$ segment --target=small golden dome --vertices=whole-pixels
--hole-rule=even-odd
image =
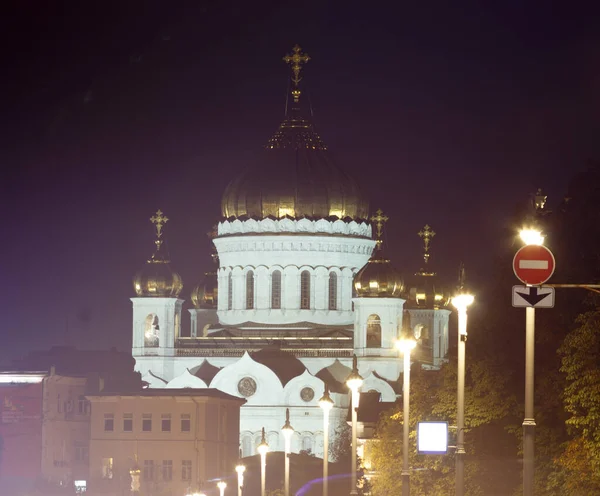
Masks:
[[[391,265],[390,260],[383,257],[381,250],[377,251],[364,267],[358,272],[354,279],[354,286],[357,297],[375,297],[388,298],[393,297],[398,298],[402,297],[404,286],[403,280],[400,272]]]
[[[154,241],[156,248],[155,252],[142,269],[135,274],[133,281],[134,290],[137,296],[142,297],[178,297],[184,287],[180,275],[172,270],[169,265],[169,261],[164,252],[162,236],[162,229],[169,219],[163,215],[162,211],[158,210],[150,220],[155,226],[157,239]]]
[[[216,308],[218,300],[218,292],[217,275],[213,272],[205,273],[204,280],[193,289],[191,293],[191,300],[195,308]]]
[[[408,290],[408,300],[406,306],[410,308],[438,309],[448,306],[451,296],[449,292],[438,283],[438,279],[435,273],[430,273],[421,271],[417,273]]]

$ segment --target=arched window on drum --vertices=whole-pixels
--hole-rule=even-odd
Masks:
[[[311,276],[308,270],[301,271],[300,290],[300,309],[310,309]]]
[[[337,310],[337,294],[338,278],[336,273],[331,272],[329,276],[329,310]]]
[[[281,286],[282,278],[281,271],[276,270],[272,273],[271,280],[271,309],[281,309]]]

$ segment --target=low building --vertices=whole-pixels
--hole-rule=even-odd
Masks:
[[[40,464],[42,432],[42,425],[43,379],[46,374],[42,372],[0,372],[0,494],[5,495],[18,496],[31,493],[40,474]]]
[[[207,481],[231,476],[239,456],[240,408],[246,401],[214,389],[146,389],[131,393],[100,393],[87,396],[91,404],[91,429],[89,452],[89,478],[88,491],[90,495],[121,494],[133,489],[130,470],[140,468],[140,492],[147,496],[162,494],[184,494],[193,489],[205,487]]]

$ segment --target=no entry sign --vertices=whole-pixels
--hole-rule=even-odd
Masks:
[[[527,245],[518,250],[513,259],[513,269],[517,278],[524,283],[530,285],[540,285],[547,281],[552,275],[555,269],[555,260],[551,251],[547,248],[541,245]]]

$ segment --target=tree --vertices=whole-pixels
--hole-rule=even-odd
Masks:
[[[442,367],[441,371],[425,371],[415,366],[411,376],[410,456],[411,476],[411,495],[450,494],[454,487],[454,455],[430,456],[416,454],[416,425],[418,421],[433,420],[445,420],[452,424],[456,421],[456,371],[455,360]],[[479,437],[477,432],[507,415],[515,400],[506,394],[504,376],[486,362],[468,362],[465,395],[465,441],[467,452],[465,467],[466,491],[469,496],[482,495],[485,482],[481,476],[481,464],[473,455],[480,450],[485,441]],[[377,441],[373,447],[373,462],[378,475],[373,481],[373,495],[401,494],[402,440],[402,406],[398,406],[382,415],[377,431]]]

